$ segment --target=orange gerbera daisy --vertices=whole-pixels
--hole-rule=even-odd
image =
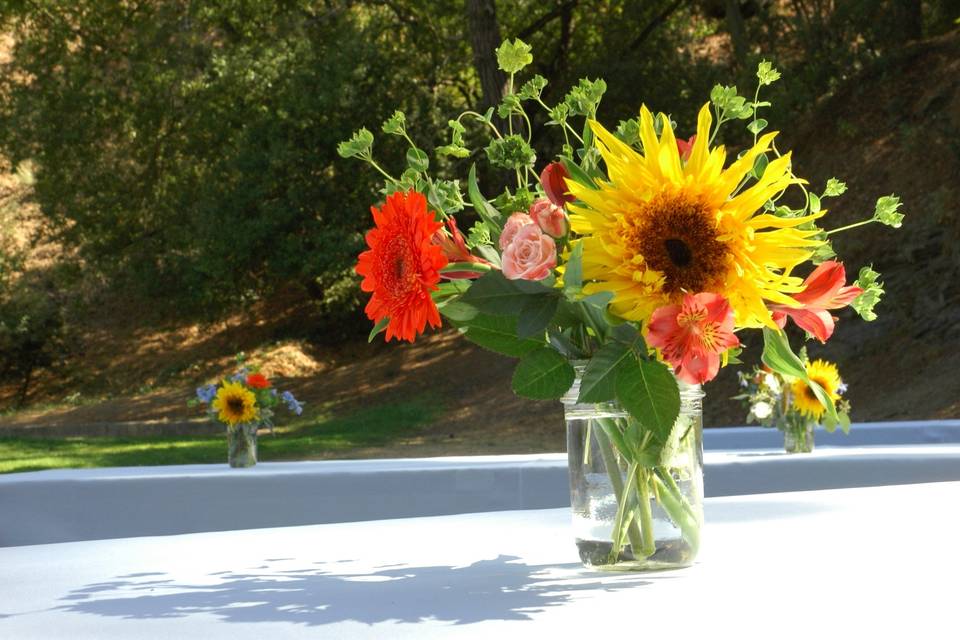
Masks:
[[[432,328],[441,326],[439,312],[431,296],[440,279],[440,271],[448,262],[441,247],[434,245],[430,239],[442,225],[428,209],[425,196],[412,190],[406,193],[396,192],[388,197],[382,209],[371,208],[376,226],[365,235],[369,249],[360,254],[355,271],[364,278],[360,289],[373,294],[365,309],[368,317],[376,323],[389,318],[385,335],[388,341],[395,337],[412,342],[418,334],[423,332],[428,322]]]

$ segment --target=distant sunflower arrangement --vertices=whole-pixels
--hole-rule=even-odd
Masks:
[[[215,384],[206,384],[196,389],[196,397],[189,401],[190,406],[203,406],[211,419],[226,426],[228,435],[228,460],[231,467],[248,467],[256,464],[257,449],[256,442],[258,428],[273,428],[274,409],[282,402],[291,413],[302,415],[303,405],[290,391],[279,392],[268,377],[261,373],[257,367],[244,365],[242,355],[238,358],[241,368],[231,376]]]
[[[415,144],[400,110],[383,123],[382,131],[409,144],[404,168],[394,174],[373,156],[374,134],[363,128],[337,147],[341,157],[362,159],[385,178],[382,203],[372,208],[373,224],[356,267],[362,290],[370,295],[365,312],[375,325],[370,335],[408,341],[446,321],[479,346],[520,359],[511,382],[515,393],[533,399],[557,399],[573,392],[579,404],[618,403],[632,418],[604,431],[619,455],[638,470],[634,488],[643,489],[679,518],[692,512],[670,485],[643,487],[677,444],[681,387],[708,382],[741,352],[739,331],[761,329],[764,338],[763,361],[770,370],[789,378],[815,400],[828,424],[840,423],[835,394],[794,352],[783,329],[789,319],[817,340],[826,341],[835,328],[832,311],[850,305],[867,321],[884,291],[877,272],[865,266],[851,285],[831,246],[832,234],[872,222],[899,228],[903,217],[897,196],[880,197],[872,217],[854,224],[829,230],[819,225],[828,213],[823,202],[846,191],[844,183],[833,178],[817,193],[793,172],[791,154],[780,150],[761,113],[771,103],[760,100],[760,90],[781,78],[769,62],[759,64],[753,99],[739,95],[736,87],[716,86],[699,112],[693,136],[677,135],[685,127],[641,104],[638,115],[609,129],[599,122],[598,109],[607,85],[601,80],[581,80],[555,105],[546,104],[546,79],[536,74],[520,85],[518,76],[532,62],[531,47],[517,40],[501,44],[496,57],[508,80],[502,104],[483,113],[468,110],[449,122],[450,142],[435,149],[434,158],[443,168],[468,167],[465,181],[431,174],[431,156]],[[533,128],[529,107],[562,137],[562,153],[542,163],[531,144]],[[508,174],[510,186],[492,199],[484,195],[477,180],[477,160]],[[742,121],[753,141],[737,155],[717,142],[722,125]]]
[[[821,425],[831,433],[838,427],[846,434],[850,428],[850,403],[844,396],[848,386],[842,381],[836,364],[820,359],[808,360],[804,349],[800,356],[808,377],[819,385],[835,404],[838,416],[838,421],[827,420],[825,407],[807,384],[802,379],[785,376],[766,367],[756,367],[749,373],[739,373],[742,393],[735,397],[743,402],[748,411],[746,421],[758,423],[765,427],[776,428],[784,434],[785,449],[791,453],[811,452],[814,446],[814,429]]]

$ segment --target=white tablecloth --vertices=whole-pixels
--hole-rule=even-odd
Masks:
[[[56,639],[111,639],[418,638],[806,638],[958,638],[957,580],[960,576],[960,482],[709,498],[703,548],[697,564],[689,569],[651,574],[605,574],[580,568],[571,537],[568,509],[514,511],[0,548],[0,637],[5,640]]]

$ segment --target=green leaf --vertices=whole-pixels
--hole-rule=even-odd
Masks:
[[[460,300],[452,299],[438,304],[438,310],[443,316],[453,321],[462,322],[467,322],[475,318],[478,314],[478,310],[473,306]]]
[[[829,241],[825,241],[824,244],[817,246],[811,259],[814,264],[819,264],[825,261],[833,258],[837,255],[833,249],[832,245]]]
[[[406,121],[404,111],[396,110],[391,117],[386,120],[382,125],[382,129],[384,133],[400,136],[405,135],[405,127]]]
[[[835,424],[840,421],[839,419],[834,401],[820,384],[809,378],[805,373],[804,380],[817,397],[821,404],[825,407],[827,414],[826,414],[829,421]]]
[[[765,327],[763,331],[764,339],[764,350],[762,356],[762,361],[775,372],[786,375],[807,380],[808,378],[805,367],[800,359],[792,351],[784,333]]]
[[[490,229],[484,221],[478,221],[470,228],[466,242],[468,248],[475,249],[481,246],[491,244],[491,236]]]
[[[736,86],[723,86],[718,84],[713,87],[710,96],[711,101],[720,111],[723,119],[733,118],[744,119],[751,117],[754,111],[753,106],[746,103],[746,99],[738,94]]]
[[[408,149],[406,156],[407,164],[409,168],[421,173],[425,173],[429,167],[429,159],[426,153],[416,147]]]
[[[536,155],[533,149],[527,141],[519,135],[514,134],[501,138],[493,139],[484,150],[490,162],[495,166],[510,170],[518,170],[526,168],[532,169],[536,160]]]
[[[467,322],[453,322],[461,331],[465,338],[486,349],[511,357],[520,357],[545,345],[543,341],[530,338],[518,338],[517,333],[517,319],[513,317],[478,314]]]
[[[811,214],[818,213],[821,209],[821,205],[820,198],[813,193],[809,193],[809,210]]]
[[[602,79],[592,81],[582,77],[577,86],[573,87],[564,98],[564,103],[568,108],[569,114],[591,117],[595,115],[600,102],[607,88],[606,82]],[[583,142],[588,143],[586,137]]]
[[[476,177],[476,164],[472,165],[468,175],[468,195],[472,205],[477,213],[493,232],[497,237],[502,227],[499,224],[500,213],[484,198],[479,189]]]
[[[499,253],[493,246],[487,245],[483,245],[476,248],[478,254],[483,258],[499,269],[501,266],[501,258]]]
[[[860,269],[857,280],[855,284],[865,291],[851,302],[851,307],[866,321],[872,321],[876,319],[877,315],[874,311],[875,306],[879,303],[884,293],[883,283],[879,281],[880,274],[874,270],[870,266],[866,266]]]
[[[439,210],[449,215],[463,210],[465,205],[459,182],[459,180],[437,180],[430,184],[427,196],[430,203]]]
[[[653,433],[659,442],[665,443],[680,412],[680,403],[679,388],[675,377],[669,367],[662,362],[647,360],[638,361],[634,357],[622,364],[616,378],[616,394],[618,399],[631,416],[635,418],[643,428]]]
[[[838,415],[839,421],[839,425],[841,429],[844,434],[849,434],[851,426],[851,420],[849,414],[845,412],[840,412]]]
[[[549,124],[559,124],[566,121],[566,120],[569,115],[569,107],[564,103],[560,103],[550,109],[549,114],[551,119]]]
[[[624,365],[635,358],[630,345],[619,342],[610,342],[597,351],[589,361],[584,372],[581,382],[578,403],[597,403],[610,401],[616,399],[616,387],[617,375]]]
[[[507,280],[499,270],[492,270],[480,278],[474,281],[470,288],[463,296],[462,300],[476,307],[483,313],[493,315],[519,315],[524,305],[528,300],[529,294],[516,285],[515,281]]]
[[[524,100],[539,99],[548,82],[544,77],[538,74],[529,80],[523,85],[518,93],[519,97]]]
[[[384,331],[389,323],[390,319],[386,317],[378,321],[369,334],[368,339],[368,343],[371,343],[376,336],[380,333]]]
[[[569,258],[565,265],[563,275],[563,283],[565,291],[575,293],[581,291],[583,278],[582,271],[582,254],[583,250],[582,241],[577,241],[574,244]]]
[[[774,68],[770,62],[765,60],[763,60],[758,64],[757,77],[761,86],[770,85],[781,77],[780,72]]]
[[[755,178],[760,179],[763,175],[769,163],[768,158],[766,154],[759,154],[755,160],[753,168],[752,173]]]
[[[518,337],[532,337],[543,334],[556,312],[559,304],[559,298],[554,295],[529,296],[521,309],[518,321]]]
[[[573,384],[575,377],[575,371],[566,358],[550,347],[542,347],[527,354],[520,361],[514,373],[512,380],[512,388],[517,395],[527,398],[541,400],[559,399]]]
[[[504,119],[509,118],[511,115],[523,113],[523,110],[520,99],[517,95],[507,94],[497,109],[498,116]]]
[[[622,322],[611,329],[611,336],[615,339],[627,344],[633,345],[639,341],[643,344],[640,334],[636,326],[629,322]],[[644,346],[641,351],[646,350]]]
[[[847,189],[846,184],[834,177],[831,177],[827,182],[825,189],[821,197],[836,197],[842,195]]]
[[[767,127],[768,121],[765,119],[760,118],[753,121],[747,126],[748,131],[753,134],[757,135]]]
[[[499,68],[510,75],[519,72],[533,61],[533,57],[531,53],[532,47],[519,39],[515,39],[512,43],[506,40],[496,49],[496,55]]]
[[[901,227],[904,215],[898,211],[901,205],[900,198],[894,195],[880,197],[876,203],[874,219],[882,224],[895,228]]]
[[[439,155],[444,155],[459,158],[464,158],[469,156],[470,152],[466,147],[450,144],[441,146],[436,149],[436,153]]]
[[[338,154],[344,158],[348,158],[356,156],[369,156],[374,142],[374,137],[372,133],[364,127],[353,134],[349,140],[339,143],[337,149]]]
[[[634,118],[623,121],[622,119],[619,123],[615,133],[621,141],[630,146],[639,145],[641,141],[640,136],[640,124],[638,119]]]
[[[593,178],[582,169],[579,164],[574,161],[570,158],[565,156],[561,156],[561,161],[563,165],[567,170],[573,180],[579,184],[594,190],[600,189]]]

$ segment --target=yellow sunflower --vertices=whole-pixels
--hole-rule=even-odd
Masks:
[[[612,311],[626,320],[647,321],[656,308],[681,301],[684,293],[712,292],[726,297],[734,310],[736,327],[776,327],[765,301],[796,307],[796,303],[789,295],[803,290],[802,279],[789,275],[794,268],[810,258],[821,242],[813,239],[819,230],[801,230],[796,227],[824,214],[793,218],[782,218],[760,211],[766,201],[799,180],[790,174],[790,153],[769,162],[762,177],[748,188],[736,192],[758,156],[769,150],[775,133],[765,135],[740,158],[724,169],[726,154],[723,146],[708,148],[712,119],[708,103],[699,112],[696,140],[685,163],[681,159],[672,128],[666,125],[659,140],[655,134],[653,116],[645,106],[640,109],[642,155],[594,121],[589,122],[607,169],[607,180],[595,190],[568,180],[569,189],[579,202],[570,205],[572,229],[582,236],[585,294],[607,291],[613,292]]]
[[[806,364],[806,371],[811,380],[818,383],[835,402],[839,399],[839,388],[841,381],[837,367],[831,363],[818,359]],[[791,389],[794,405],[802,415],[819,421],[826,410],[805,381],[798,379],[792,384]]]
[[[256,406],[256,399],[254,393],[247,389],[240,382],[224,382],[218,391],[211,406],[218,411],[218,420],[232,426],[243,423],[253,422],[259,418],[259,411]]]

